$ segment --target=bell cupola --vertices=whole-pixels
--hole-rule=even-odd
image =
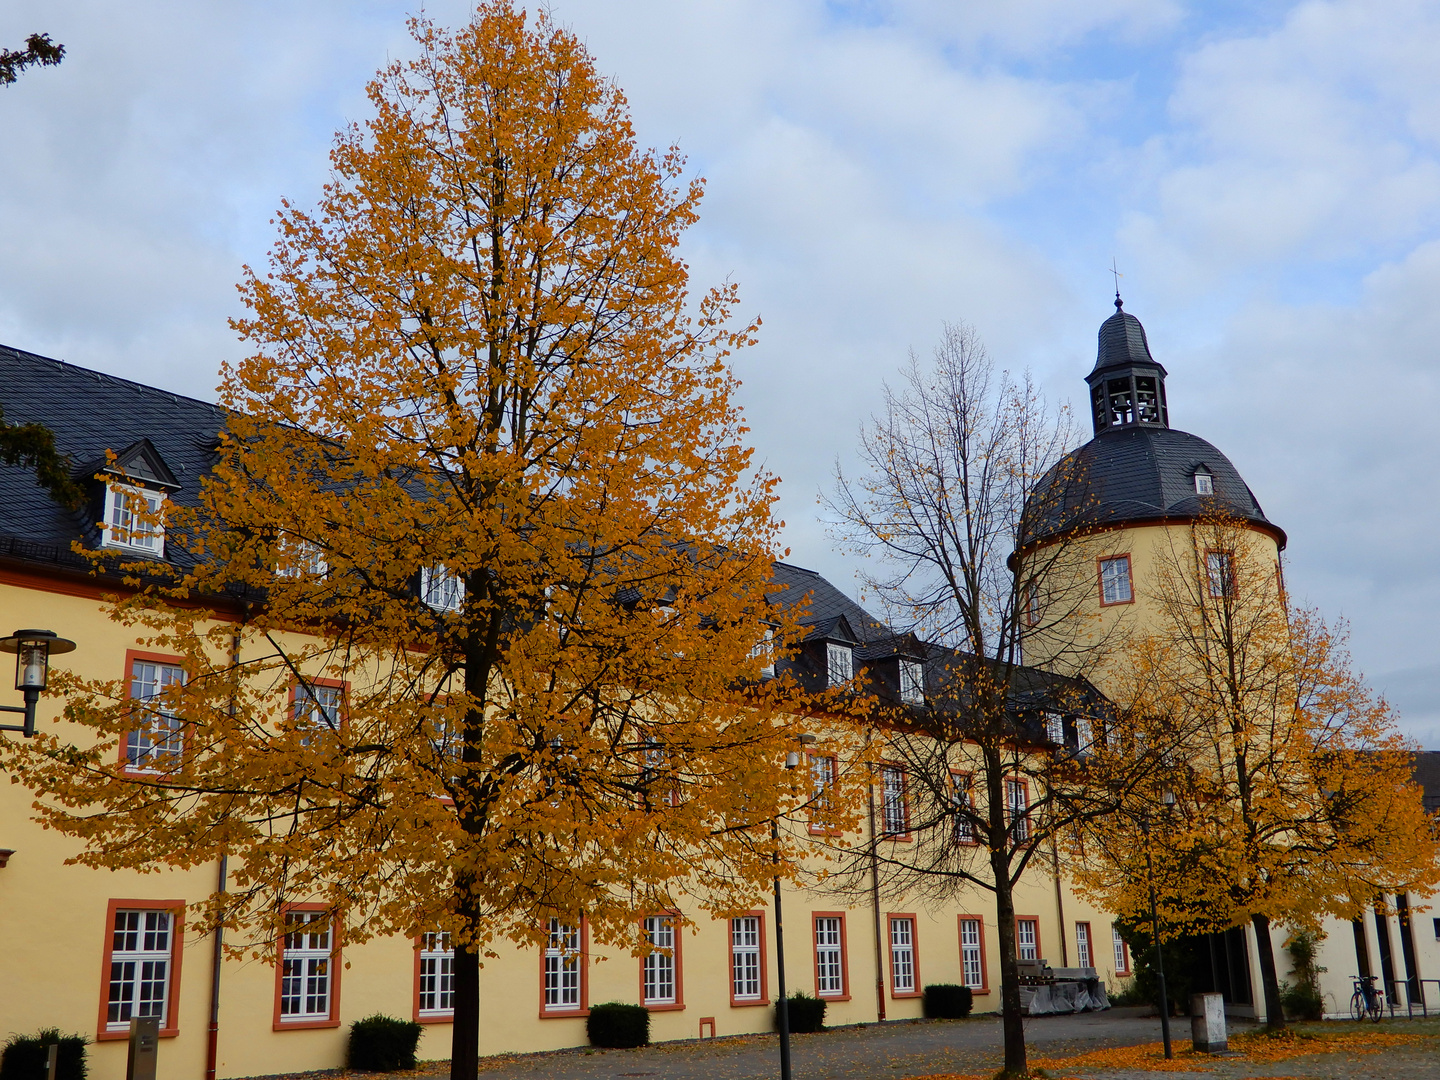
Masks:
[[[1169,428],[1164,382],[1167,371],[1151,356],[1143,326],[1137,318],[1123,310],[1123,302],[1117,293],[1115,301],[1116,313],[1103,323],[1099,332],[1097,362],[1086,380],[1090,386],[1094,431],[1097,436],[1108,431],[1135,428]]]

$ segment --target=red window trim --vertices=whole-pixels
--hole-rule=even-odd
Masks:
[[[838,785],[839,769],[837,755],[828,753],[806,753],[806,767],[811,770],[810,781],[813,785],[813,761],[820,759],[828,759],[831,763],[831,784],[832,788]],[[808,830],[811,834],[837,836],[841,834],[841,830],[815,821],[813,817],[808,825]],[[813,786],[811,790],[813,798]]]
[[[102,951],[101,979],[96,1041],[116,1041],[129,1039],[129,1031],[107,1031],[108,995],[112,957],[115,915],[118,910],[168,910],[174,914],[171,936],[168,1000],[165,1020],[159,1032],[160,1037],[170,1038],[179,1034],[178,1014],[181,966],[183,955],[183,933],[185,904],[183,900],[113,899],[108,901],[105,921],[105,935]]]
[[[951,768],[950,772],[952,784],[957,791],[961,790],[965,791],[971,810],[975,809],[975,802],[973,784],[975,773]],[[977,835],[978,827],[973,820],[970,824],[970,839],[958,842],[967,846],[977,846],[980,842]],[[957,782],[961,777],[968,781],[962,790]]]
[[[897,842],[909,842],[913,840],[913,834],[910,826],[911,822],[908,785],[909,781],[908,772],[901,763],[882,759],[881,764],[881,781],[880,785],[881,797],[881,824],[884,825],[884,769],[894,769],[899,771],[901,788],[901,808],[905,823],[904,832],[893,833],[888,831],[882,833],[882,838]]]
[[[736,999],[735,994],[733,936],[727,940],[727,952],[729,971],[729,989],[730,1007],[740,1008],[770,1005],[768,981],[768,945],[766,923],[766,913],[762,908],[740,912],[736,917],[754,917],[758,918],[759,934],[759,951],[760,997],[756,999]],[[726,934],[733,934],[732,920],[726,920]]]
[[[1078,920],[1075,924],[1076,928],[1077,962],[1079,961],[1079,928],[1083,925],[1086,929],[1087,946],[1090,953],[1090,964],[1080,966],[1089,966],[1098,969],[1098,964],[1094,963],[1096,959],[1095,950],[1095,942],[1092,925],[1089,920]]]
[[[683,989],[682,936],[683,920],[679,909],[661,909],[641,918],[642,935],[644,918],[650,918],[668,916],[674,920],[674,944],[673,953],[675,972],[675,1003],[647,1004],[645,1000],[645,986],[644,957],[640,958],[637,966],[639,982],[639,1001],[649,1012],[674,1011],[682,1011],[685,1007]]]
[[[424,937],[423,933],[412,939],[414,956],[413,963],[412,1006],[412,1019],[419,1024],[440,1024],[453,1022],[453,1009],[448,1015],[441,1013],[422,1015],[420,1010],[419,999],[421,984],[421,955]]]
[[[290,912],[330,911],[332,915],[330,925],[331,941],[330,964],[331,978],[329,1018],[324,1020],[299,1020],[281,1021],[281,1006],[285,933],[282,929],[277,936],[272,1031],[283,1031],[338,1027],[342,966],[341,961],[341,937],[339,919],[328,905],[318,903],[289,903],[281,906],[281,917]]]
[[[917,998],[923,996],[923,985],[921,979],[919,939],[919,921],[915,913],[888,913],[886,924],[887,939],[886,944],[886,955],[891,999],[900,999]],[[896,992],[894,985],[893,934],[892,924],[898,919],[908,919],[911,924],[913,974],[915,990],[906,992]]]
[[[982,986],[978,988],[972,988],[972,994],[981,995],[991,993],[988,981],[988,962],[985,938],[985,923],[982,915],[961,913],[957,915],[957,946],[960,950],[961,978],[962,985],[964,980],[963,931],[961,924],[966,921],[972,921],[977,923],[979,927],[979,940]]]
[[[1015,920],[1015,953],[1017,960],[1020,960],[1019,951],[1020,946],[1018,932],[1020,923],[1025,922],[1033,923],[1035,928],[1035,948],[1036,952],[1035,963],[1043,960],[1043,951],[1041,941],[1040,921],[1038,917],[1032,916],[1016,915]]]
[[[1130,553],[1124,553],[1096,557],[1097,581],[1100,606],[1105,607],[1121,606],[1134,603],[1135,591],[1133,566]],[[1104,599],[1103,563],[1124,558],[1127,565],[1127,576],[1130,586],[1130,599],[1108,602]]]
[[[1120,941],[1125,964],[1124,970],[1116,969],[1114,974],[1118,977],[1129,977],[1132,973],[1132,959],[1129,952],[1128,943],[1122,937]],[[1111,959],[1113,964],[1113,945],[1116,933],[1114,925],[1112,923],[1111,948]]]
[[[184,673],[187,682],[191,674],[184,664],[184,658],[177,655],[147,652],[143,650],[126,649],[123,679],[126,700],[132,700],[131,695],[134,681],[133,666],[136,661],[147,662],[180,667]],[[144,769],[130,769],[127,763],[129,727],[121,736],[117,749],[117,760],[126,773],[140,775],[152,773],[156,770]],[[182,733],[182,758],[185,753],[185,740]]]
[[[590,955],[588,936],[588,920],[581,914],[579,921],[580,953],[580,994],[579,1007],[571,1009],[547,1008],[545,1001],[545,955],[546,947],[542,945],[539,951],[538,1016],[542,1019],[562,1019],[589,1016],[589,996],[588,975]],[[678,965],[678,950],[677,946],[677,1001],[679,997]],[[641,990],[643,998],[643,968],[642,964]],[[677,943],[679,935],[677,926]]]
[[[851,1001],[851,986],[848,968],[848,934],[845,911],[813,911],[811,923],[811,948],[814,967],[814,981],[815,996],[828,1001]],[[818,949],[815,937],[815,920],[822,918],[838,918],[840,922],[840,938],[842,994],[821,994],[819,988],[818,957]]]

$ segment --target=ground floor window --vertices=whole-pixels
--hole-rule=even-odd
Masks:
[[[761,917],[756,914],[730,919],[732,994],[732,1000],[738,1003],[760,1002],[764,998],[762,932]]]
[[[846,995],[845,962],[845,941],[843,916],[838,915],[815,915],[814,920],[815,956],[817,996],[832,997],[842,997]]]
[[[679,1005],[678,963],[679,959],[675,917],[671,915],[658,915],[643,919],[643,930],[651,950],[642,960],[642,1003],[648,1007]]]
[[[552,917],[548,924],[548,936],[543,963],[544,994],[543,1003],[546,1012],[572,1012],[583,1009],[582,992],[583,960],[582,936],[579,924]]]
[[[1112,925],[1112,933],[1115,974],[1120,975],[1128,975],[1130,970],[1128,950],[1118,928]]]
[[[1080,922],[1076,924],[1077,958],[1079,967],[1093,967],[1090,937],[1090,924],[1086,922]]]
[[[432,932],[422,935],[419,959],[419,987],[418,1010],[421,1019],[452,1016],[454,1008],[454,953],[448,933]]]
[[[156,1018],[164,1028],[168,1026],[175,930],[175,914],[166,910],[139,910],[122,908],[114,911],[111,925],[105,1030],[127,1032],[132,1019]]]
[[[1039,959],[1038,940],[1038,920],[1021,918],[1016,921],[1017,956],[1020,961],[1035,961]]]
[[[285,931],[282,942],[281,972],[278,1014],[281,1023],[331,1021],[334,984],[333,936],[327,911],[297,910],[285,914]]]
[[[892,997],[917,994],[917,953],[914,915],[897,916],[891,915],[889,919],[891,985]]]
[[[986,974],[983,947],[983,925],[981,919],[959,916],[959,923],[962,975],[963,984],[973,990],[986,990]]]

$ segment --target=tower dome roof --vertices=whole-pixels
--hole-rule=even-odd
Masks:
[[[1124,309],[1117,295],[1116,312],[1101,325],[1096,365],[1086,377],[1091,389],[1095,438],[1066,456],[1043,477],[1027,501],[1026,547],[1072,531],[1194,519],[1210,508],[1221,509],[1271,534],[1283,549],[1286,542],[1285,532],[1267,519],[1257,499],[1228,458],[1205,439],[1169,427],[1165,390],[1165,370],[1151,355],[1143,325]]]

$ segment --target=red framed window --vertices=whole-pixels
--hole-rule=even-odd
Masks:
[[[1097,559],[1099,575],[1100,601],[1102,606],[1109,606],[1132,603],[1134,599],[1130,556],[1127,554]]]
[[[903,998],[920,996],[921,992],[917,927],[919,922],[913,913],[887,915],[887,933],[889,949],[890,990],[892,998]]]
[[[812,916],[815,968],[816,996],[834,1000],[849,1000],[848,963],[845,912],[814,912]]]
[[[546,940],[541,959],[540,1017],[588,1016],[588,928],[583,917],[552,917],[546,921]]]
[[[127,1039],[131,1019],[156,1018],[160,1023],[160,1034],[166,1038],[178,1034],[178,995],[182,950],[184,901],[175,900],[112,899],[107,906],[97,1041]]]
[[[1015,925],[1017,958],[1022,961],[1039,961],[1042,956],[1040,942],[1039,924],[1038,919],[1017,916]]]
[[[295,904],[286,906],[283,913],[284,930],[281,936],[276,976],[276,994],[273,1030],[339,1026],[339,958],[338,935],[332,912],[321,904]]]
[[[1029,824],[1029,786],[1026,780],[1010,778],[1005,781],[1006,803],[1006,816],[1013,844],[1027,843],[1030,835]]]
[[[831,833],[835,832],[831,819],[831,811],[833,807],[833,796],[838,776],[838,761],[834,755],[820,754],[810,754],[809,759],[811,782],[811,816],[809,828],[812,833]]]
[[[344,721],[344,708],[348,687],[345,682],[326,678],[312,678],[296,684],[291,688],[291,715],[294,728],[300,733],[300,745],[309,747],[315,739],[338,736]]]
[[[641,1003],[652,1011],[684,1009],[680,925],[679,912],[670,911],[657,913],[642,920],[642,930],[650,950],[642,957],[640,974],[641,988]]]
[[[158,772],[178,764],[184,751],[184,725],[174,698],[187,681],[180,657],[129,650],[126,655],[127,695],[134,704],[132,708],[133,726],[122,743],[121,758],[128,772]]]
[[[983,920],[980,916],[960,914],[958,920],[962,983],[977,993],[988,993],[988,969],[984,939]]]
[[[416,943],[415,992],[415,1020],[421,1023],[452,1022],[454,1011],[454,950],[448,933],[434,931],[422,934]]]
[[[975,805],[972,773],[951,770],[952,791],[951,795],[955,810],[955,837],[957,842],[965,844],[977,844],[974,822],[970,816],[974,813]]]
[[[758,910],[749,912],[729,920],[731,988],[730,1000],[732,1006],[769,1005],[768,988],[765,921],[764,913]]]
[[[886,764],[881,766],[882,816],[882,832],[891,839],[903,840],[909,839],[909,818],[907,778],[904,768],[895,764]]]
[[[1096,968],[1093,955],[1090,922],[1076,922],[1077,966],[1084,968]]]
[[[1131,975],[1130,959],[1127,945],[1122,937],[1118,928],[1112,924],[1112,939],[1114,968],[1116,976],[1127,976]]]

